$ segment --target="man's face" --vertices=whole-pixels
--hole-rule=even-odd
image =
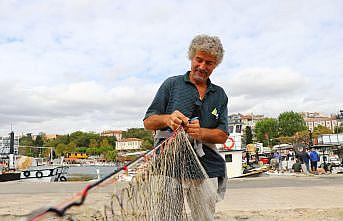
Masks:
[[[197,51],[191,61],[191,70],[190,79],[195,81],[195,83],[206,83],[213,70],[215,69],[216,65],[216,58],[213,56],[205,52],[199,51]]]

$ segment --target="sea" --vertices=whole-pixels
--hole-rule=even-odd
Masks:
[[[76,176],[87,176],[96,177],[97,175],[97,170],[99,170],[100,176],[101,178],[113,172],[119,168],[116,166],[106,166],[90,165],[86,165],[78,166],[68,165],[69,167],[68,175],[73,177]]]

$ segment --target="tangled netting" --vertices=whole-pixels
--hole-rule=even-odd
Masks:
[[[140,163],[129,169],[137,173],[132,180],[128,182],[116,180],[114,193],[107,199],[96,202],[102,204],[102,208],[91,209],[87,207],[82,206],[68,214],[62,219],[69,220],[111,220],[134,221],[151,221],[210,220],[209,216],[214,213],[215,198],[217,190],[211,182],[196,155],[183,129],[180,129],[171,137],[161,144],[159,148],[145,156]],[[89,194],[89,198],[93,197]]]

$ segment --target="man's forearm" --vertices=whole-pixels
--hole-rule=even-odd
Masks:
[[[146,129],[151,130],[155,130],[167,127],[171,128],[173,130],[177,129],[181,124],[187,125],[189,120],[189,118],[183,115],[180,111],[176,110],[174,112],[170,114],[152,115],[146,119],[144,121],[144,125]]]
[[[200,128],[201,132],[201,140],[205,142],[221,144],[225,143],[228,137],[228,135],[223,131],[219,129],[218,129]]]
[[[168,115],[152,115],[150,116],[143,121],[145,129],[150,130],[157,130],[168,126],[167,123]]]

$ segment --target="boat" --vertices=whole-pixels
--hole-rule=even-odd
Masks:
[[[52,166],[50,167],[32,168],[28,170],[21,171],[20,176],[20,180],[23,181],[31,181],[36,182],[34,181],[45,182],[52,182],[67,181],[67,176],[69,168],[70,167],[64,166]]]
[[[9,144],[9,148],[5,149],[9,152],[4,151],[0,152],[2,153],[0,161],[0,182],[14,181],[35,182],[52,182],[67,181],[68,171],[70,167],[63,165],[63,160],[56,165],[51,164],[52,160],[45,165],[39,165],[37,160],[30,157],[16,155],[18,151],[14,151],[14,135],[13,130],[10,134]],[[23,167],[18,165],[25,165]]]

